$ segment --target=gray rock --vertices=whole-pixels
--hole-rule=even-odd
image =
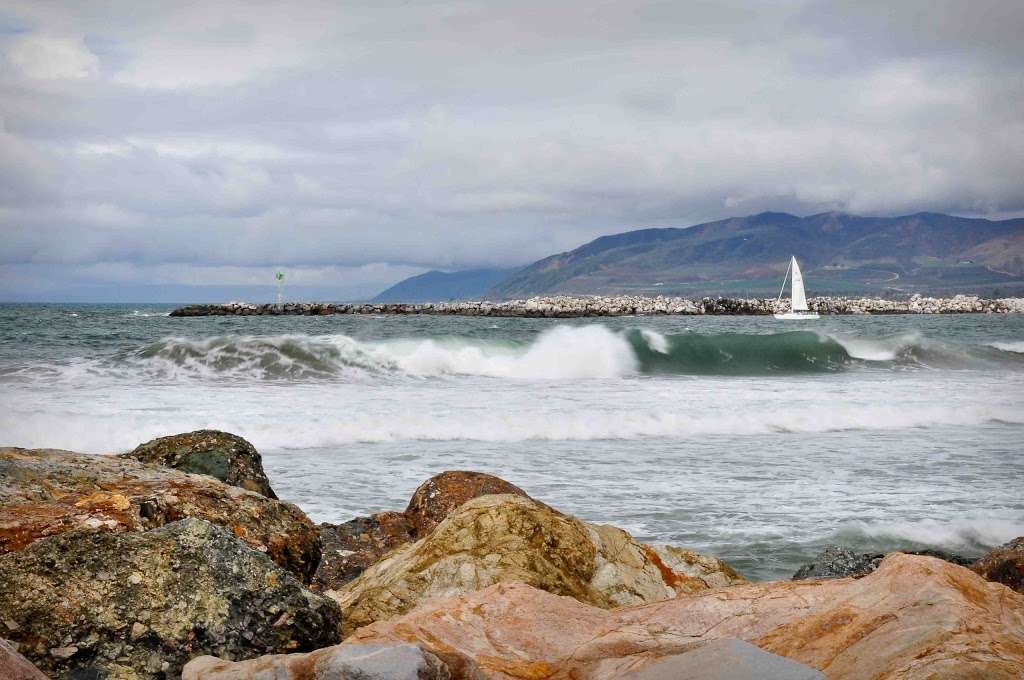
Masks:
[[[0,556],[0,619],[16,623],[9,636],[21,645],[19,651],[53,678],[77,679],[110,677],[119,680],[154,680],[177,676],[185,662],[198,654],[213,654],[230,659],[316,649],[339,641],[340,609],[335,602],[306,590],[292,574],[216,525],[198,519],[186,519],[144,532],[116,533],[67,533],[39,540],[25,549]]]
[[[642,669],[623,676],[623,680],[825,680],[825,675],[811,667],[765,651],[749,643],[734,638],[722,638],[705,643],[685,653],[665,657]]]
[[[871,573],[877,568],[886,555],[885,553],[858,553],[847,547],[831,545],[816,557],[814,562],[801,566],[791,580],[819,579],[852,577],[859,578]],[[956,554],[938,550],[925,549],[894,551],[908,554],[934,557],[961,566],[970,566],[974,561]]]
[[[234,434],[215,430],[201,430],[158,438],[142,444],[122,456],[145,463],[169,467],[189,473],[208,475],[228,484],[259,493],[269,498],[277,499],[263,468],[260,454],[248,441]]]
[[[461,658],[453,669],[433,652],[412,644],[358,644],[328,647],[306,654],[274,655],[238,662],[231,662],[209,656],[194,659],[184,667],[181,680],[261,680],[265,679],[342,680],[451,680],[455,678],[483,678],[473,665]]]

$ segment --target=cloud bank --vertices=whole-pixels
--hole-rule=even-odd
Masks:
[[[926,210],[999,217],[1024,213],[1024,43],[1019,37],[1024,8],[1018,0],[865,2],[522,2],[77,3],[36,1],[5,3],[0,20],[0,299],[54,299],[90,290],[150,295],[155,287],[187,286],[192,292],[272,283],[273,270],[284,267],[304,290],[329,298],[360,297],[424,269],[519,265],[606,233],[651,226],[677,226],[769,209],[803,213],[843,210],[864,214],[893,214]]]

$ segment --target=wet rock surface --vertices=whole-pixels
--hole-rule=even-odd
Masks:
[[[91,455],[47,449],[0,448],[0,554],[21,550],[46,537],[72,531],[113,532],[145,531],[188,517],[203,519],[219,525],[307,582],[311,578],[320,560],[320,539],[315,525],[295,506],[200,475],[190,474],[114,456]]]
[[[525,492],[511,483],[489,474],[470,471],[446,471],[428,479],[415,490],[405,511],[378,513],[369,517],[360,517],[342,524],[321,524],[319,528],[323,546],[323,556],[312,585],[318,589],[337,589],[354,579],[392,550],[424,537],[442,520],[467,501],[483,495],[504,493],[525,496]]]
[[[882,553],[860,553],[846,547],[833,545],[828,547],[816,557],[814,562],[806,564],[799,568],[792,578],[794,580],[837,578],[850,577],[859,578],[871,573],[880,565],[886,554]],[[936,550],[905,550],[904,554],[927,556],[941,559],[960,566],[970,566],[974,561],[968,558],[952,553]]]
[[[1008,680],[1024,675],[1024,596],[984,580],[967,569],[934,558],[893,554],[866,578],[747,584],[715,589],[635,607],[605,610],[518,583],[501,583],[464,596],[435,599],[402,616],[361,628],[344,643],[422,642],[473,658],[485,674],[495,679],[566,677],[590,680],[617,678],[652,667],[665,657],[690,651],[695,643],[722,638],[740,638],[764,650],[822,671],[831,680],[961,680],[965,678]]]
[[[343,610],[343,633],[348,634],[362,626],[403,614],[430,598],[468,593],[498,582],[517,581],[601,607],[611,607],[650,602],[707,589],[709,583],[740,583],[744,580],[721,561],[685,551],[674,553],[638,543],[626,532],[611,526],[587,524],[522,495],[484,495],[461,505],[424,538],[394,550],[352,582],[328,594],[337,599]]]
[[[165,466],[189,473],[208,475],[225,483],[255,492],[273,499],[277,499],[263,468],[261,456],[248,441],[236,435],[214,430],[201,430],[158,438],[142,444],[122,456],[147,464]]]
[[[713,298],[691,299],[678,297],[612,296],[578,296],[556,295],[498,302],[474,301],[426,303],[360,303],[346,304],[297,302],[266,304],[235,303],[191,305],[170,312],[171,317],[216,316],[364,314],[489,316],[494,317],[543,317],[560,318],[602,316],[662,315],[767,315],[787,310],[788,301],[780,302],[772,298]],[[937,314],[960,313],[1024,313],[1024,298],[1007,298],[991,299],[968,295],[939,298],[915,295],[896,300],[878,298],[828,297],[807,298],[810,309],[821,314]]]
[[[220,527],[198,519],[185,519],[150,531],[126,533],[72,532],[39,540],[23,550],[0,556],[0,615],[23,654],[53,678],[111,677],[125,680],[175,678],[189,658],[205,653],[233,659],[265,654],[316,649],[337,642],[341,611],[334,602],[309,591],[291,574]]]
[[[47,680],[46,676],[17,651],[16,645],[4,639],[0,639],[0,680]],[[3,631],[5,627],[0,627]]]
[[[234,663],[213,657],[200,657],[190,662],[183,671],[182,680],[278,680],[452,680],[457,679],[484,680],[468,660],[462,659],[451,666],[433,652],[418,645],[398,643],[337,646],[329,647],[306,654],[275,655]]]
[[[1003,584],[1020,593],[1024,593],[1024,537],[1018,537],[991,551],[971,566],[973,570],[987,580]]]

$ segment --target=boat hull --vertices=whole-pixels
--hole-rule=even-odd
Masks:
[[[814,312],[788,312],[784,313],[775,313],[774,318],[782,320],[812,320],[819,319],[818,313]]]

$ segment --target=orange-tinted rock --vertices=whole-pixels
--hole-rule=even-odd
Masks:
[[[232,662],[209,656],[195,658],[186,665],[182,673],[182,680],[485,680],[476,670],[471,661],[456,655],[437,654],[422,646],[403,644],[371,645],[329,646],[306,654],[269,655],[243,661]]]
[[[467,593],[501,582],[516,581],[605,608],[656,601],[709,588],[705,579],[726,583],[743,582],[742,578],[718,560],[670,548],[654,548],[636,542],[626,531],[607,525],[592,525],[556,511],[527,497],[515,495],[488,495],[470,500],[454,511],[423,539],[396,549],[341,589],[327,591],[342,605],[344,634],[371,622],[383,620],[405,613],[429,598]]]
[[[0,677],[4,680],[47,680],[45,675],[19,653],[12,644],[0,638]]]
[[[495,476],[484,473],[468,471],[446,471],[432,477],[416,488],[405,512],[384,512],[338,524],[320,524],[320,533],[324,547],[323,558],[312,583],[314,590],[338,589],[357,577],[391,551],[426,536],[447,516],[466,502],[479,496],[495,494],[510,494],[528,497],[520,488]]]
[[[453,511],[471,499],[486,495],[507,494],[529,497],[524,490],[495,476],[484,473],[469,471],[446,471],[428,479],[415,490],[404,513],[415,530],[415,538],[421,538],[431,531]]]
[[[1019,537],[991,551],[970,568],[988,580],[1001,583],[1020,593],[1024,593],[1024,537]]]
[[[462,654],[474,660],[486,674],[497,680],[536,678],[611,679],[646,667],[663,657],[682,652],[698,641],[733,636],[822,671],[831,680],[948,680],[968,678],[1007,680],[1024,677],[1024,597],[1000,585],[988,583],[969,570],[932,558],[895,554],[886,558],[878,570],[864,578],[735,585],[640,606],[607,611],[517,583],[502,583],[464,596],[432,600],[403,616],[364,627],[349,637],[345,644],[404,641],[425,643],[435,649]]]
[[[277,498],[264,471],[260,454],[248,441],[236,435],[216,430],[200,430],[155,439],[140,445],[130,452],[121,455],[145,463],[169,467],[188,473],[208,475],[225,483],[259,493],[273,499]]]
[[[315,525],[295,506],[200,475],[183,473],[170,468],[158,467],[115,456],[90,455],[47,449],[0,448],[0,554],[23,549],[41,538],[71,531],[144,531],[186,518],[202,519],[221,526],[251,546],[269,555],[273,560],[308,583],[320,559],[320,539]]]

